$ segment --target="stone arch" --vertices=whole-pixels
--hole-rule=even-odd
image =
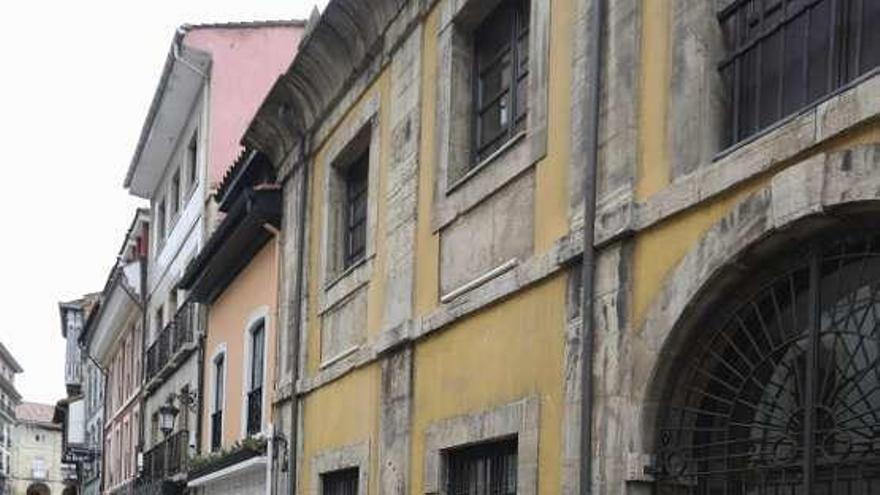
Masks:
[[[45,483],[38,482],[30,484],[27,488],[26,493],[28,495],[50,495],[51,491],[49,487]]]
[[[653,452],[658,406],[669,383],[675,356],[680,354],[696,324],[722,295],[750,275],[750,260],[762,260],[827,228],[858,215],[880,214],[880,144],[859,146],[839,152],[817,154],[791,166],[774,176],[765,187],[746,196],[725,216],[710,228],[667,276],[662,290],[654,299],[637,334],[639,338],[634,343],[634,354],[642,359],[633,359],[634,375],[649,378],[634,383],[633,393],[640,403],[641,428],[632,444],[644,452]]]

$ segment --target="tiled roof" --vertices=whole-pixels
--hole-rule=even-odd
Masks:
[[[17,406],[15,411],[17,420],[23,422],[48,424],[52,424],[55,406],[44,404],[28,402],[23,402]]]

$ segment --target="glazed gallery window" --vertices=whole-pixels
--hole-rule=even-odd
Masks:
[[[447,489],[445,493],[449,495],[515,495],[517,491],[517,440],[514,438],[501,441],[476,445],[450,451],[447,455]]]
[[[321,474],[322,495],[357,495],[358,491],[359,469],[355,467]]]
[[[225,354],[220,354],[213,360],[214,372],[214,380],[213,401],[211,419],[211,452],[217,451],[221,448],[222,432],[222,420],[224,400],[225,357]]]
[[[263,376],[265,352],[265,321],[261,320],[250,332],[250,354],[248,374],[249,389],[247,395],[247,419],[246,430],[248,435],[254,435],[262,431]]]
[[[520,132],[525,130],[528,101],[529,0],[503,1],[476,29],[474,33],[474,150],[472,166],[479,164]]]
[[[733,144],[751,136],[781,119],[815,103],[880,65],[880,2],[869,0],[740,0],[723,10],[719,16],[728,56],[719,65],[731,110],[727,127],[726,144]]]

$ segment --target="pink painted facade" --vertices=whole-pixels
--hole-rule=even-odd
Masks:
[[[209,53],[211,57],[210,82],[210,120],[208,142],[208,182],[212,189],[219,183],[228,167],[234,162],[241,150],[239,143],[245,130],[265,96],[280,74],[285,71],[293,58],[304,31],[304,24],[299,21],[274,25],[256,24],[252,27],[242,24],[211,26],[193,26],[182,41],[186,46]]]
[[[110,492],[119,487],[132,482],[137,475],[137,447],[139,443],[140,413],[140,379],[142,371],[142,329],[139,323],[135,323],[122,335],[118,347],[112,355],[107,377],[105,397],[105,412],[108,416],[105,425],[104,468],[105,492]]]

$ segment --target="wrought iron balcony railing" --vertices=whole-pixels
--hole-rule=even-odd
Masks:
[[[158,337],[146,352],[146,382],[149,384],[179,363],[183,355],[192,350],[198,334],[202,332],[205,320],[203,307],[195,303],[186,302],[177,312],[160,333]]]
[[[248,393],[247,398],[247,435],[253,435],[259,433],[262,429],[262,388],[257,388]]]
[[[144,477],[149,480],[156,481],[173,477],[178,474],[185,473],[188,467],[189,431],[183,430],[170,436],[162,442],[158,444],[144,454]]]

